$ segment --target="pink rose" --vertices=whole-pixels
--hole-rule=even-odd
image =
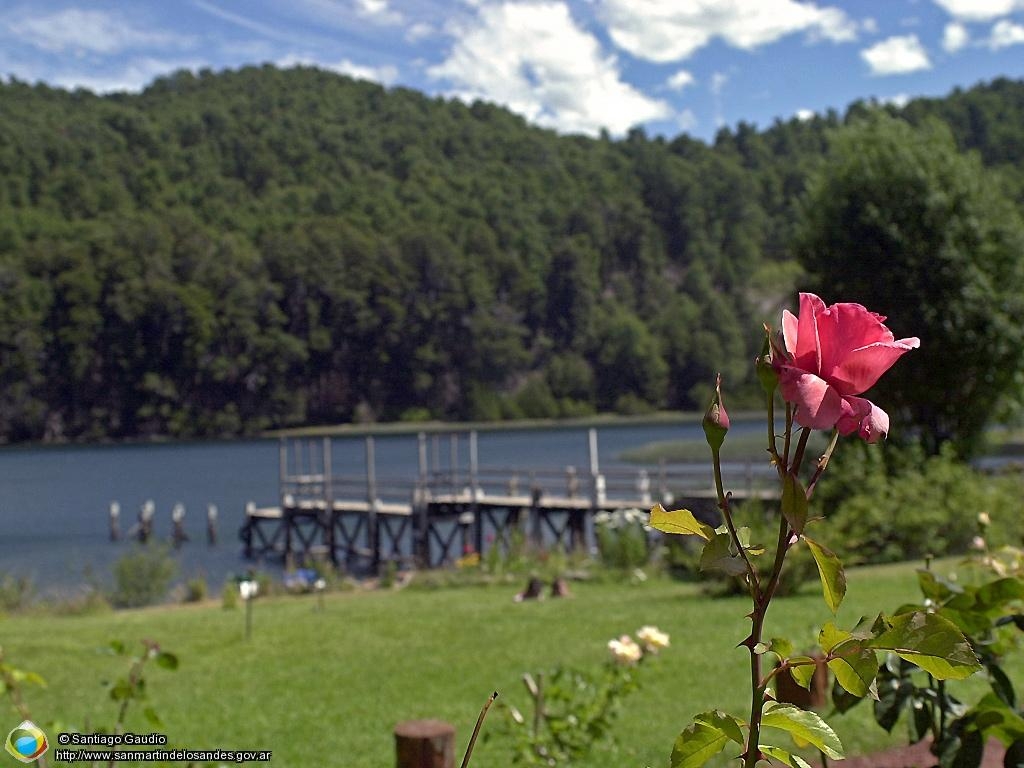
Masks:
[[[843,436],[856,432],[870,444],[887,434],[889,426],[888,415],[870,401],[857,396],[869,389],[905,352],[919,347],[920,341],[915,337],[897,340],[883,322],[885,318],[854,303],[837,303],[828,307],[814,294],[800,293],[799,318],[784,310],[782,323],[786,358],[777,362],[783,399],[797,406],[794,418],[799,425],[816,429],[838,428]]]

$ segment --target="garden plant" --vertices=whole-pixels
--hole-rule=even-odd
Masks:
[[[724,486],[720,452],[730,426],[719,380],[703,425],[711,451],[718,502],[725,523],[716,529],[700,521],[688,510],[667,511],[659,505],[652,510],[651,525],[666,533],[696,536],[704,541],[700,562],[701,570],[722,572],[742,578],[751,601],[749,633],[738,642],[749,651],[750,709],[743,717],[716,709],[697,714],[675,741],[670,760],[671,768],[697,768],[728,747],[747,768],[772,760],[797,768],[809,768],[806,759],[778,741],[779,732],[787,734],[798,747],[812,746],[825,758],[842,759],[843,747],[834,731],[817,713],[775,700],[772,679],[785,671],[806,688],[819,664],[827,665],[840,688],[853,698],[878,697],[875,679],[889,652],[917,666],[937,681],[967,678],[982,667],[963,631],[948,617],[921,606],[908,606],[892,615],[881,614],[847,629],[826,621],[818,636],[819,658],[797,652],[794,640],[765,636],[765,621],[788,555],[798,547],[806,547],[817,565],[826,606],[835,614],[846,593],[846,581],[842,563],[816,532],[825,527],[808,505],[841,436],[854,436],[873,444],[889,432],[889,415],[863,396],[902,355],[920,346],[919,338],[896,339],[880,316],[855,303],[826,304],[815,294],[801,293],[798,314],[783,312],[781,335],[766,327],[764,346],[755,363],[767,404],[767,451],[781,486],[777,538],[772,546],[752,541],[749,529],[735,525],[731,497]],[[828,446],[816,461],[807,461],[806,449],[811,430],[831,430]],[[775,408],[779,395],[785,407],[783,432],[777,435]]]

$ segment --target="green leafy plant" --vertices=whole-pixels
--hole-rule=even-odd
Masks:
[[[650,557],[646,531],[645,530],[646,516],[638,510],[628,509],[597,513],[595,517],[595,533],[602,564],[607,567],[627,573],[646,565]]]
[[[165,598],[171,583],[177,572],[177,563],[165,547],[139,547],[132,552],[121,557],[114,565],[114,588],[111,600],[116,607],[141,607],[159,602]]]
[[[902,606],[899,613],[914,612],[935,616],[954,624],[967,638],[985,670],[990,687],[969,705],[949,691],[951,684],[914,659],[891,654],[879,668],[874,685],[878,695],[873,708],[876,722],[890,733],[901,719],[906,719],[911,744],[930,737],[940,768],[977,768],[981,763],[985,743],[990,737],[1000,740],[1009,751],[1008,765],[1017,765],[1024,753],[1024,721],[1018,708],[1016,689],[1002,666],[1005,655],[1018,646],[1020,630],[1024,630],[1024,585],[1019,568],[1021,551],[1001,550],[997,559],[985,551],[967,565],[984,576],[971,585],[940,577],[928,568],[918,572],[922,603]],[[833,704],[841,713],[856,705],[859,700],[845,696],[841,690],[833,690]],[[1007,563],[1019,566],[1008,576]]]
[[[650,525],[663,532],[693,536],[702,542],[699,568],[742,579],[751,601],[749,634],[739,643],[750,653],[750,710],[746,719],[717,710],[698,714],[676,739],[670,760],[671,768],[698,768],[731,744],[745,768],[772,759],[789,766],[808,768],[804,758],[776,742],[777,733],[787,734],[796,746],[813,746],[826,759],[842,759],[843,748],[835,732],[818,714],[776,701],[770,689],[774,677],[786,671],[803,687],[809,687],[815,670],[824,662],[842,690],[853,697],[877,696],[874,686],[880,654],[893,653],[940,680],[967,678],[982,666],[959,626],[948,618],[914,606],[844,629],[826,621],[818,636],[820,659],[794,652],[794,642],[765,635],[765,622],[772,599],[776,596],[787,556],[796,547],[804,547],[815,561],[826,605],[834,615],[846,595],[846,578],[839,557],[812,532],[820,522],[809,503],[842,434],[856,434],[866,442],[875,443],[889,431],[888,415],[861,396],[901,355],[920,345],[916,337],[897,341],[879,317],[857,304],[826,305],[816,295],[800,294],[800,317],[784,312],[782,339],[773,336],[767,327],[762,351],[755,364],[766,397],[768,453],[781,485],[775,546],[753,541],[750,529],[737,525],[722,474],[721,450],[730,426],[719,380],[703,426],[711,450],[715,484],[723,524],[713,528],[685,509],[668,512],[658,504],[652,511]],[[818,460],[805,467],[807,444],[812,429],[831,429],[831,439]],[[785,403],[784,431],[776,435],[775,406],[777,392]],[[766,672],[766,659],[775,661]]]
[[[560,665],[546,673],[523,674],[523,682],[529,697],[529,706],[525,712],[505,700],[499,705],[505,716],[498,727],[488,737],[504,738],[511,746],[511,763],[515,765],[550,766],[578,764],[597,746],[613,740],[612,727],[624,697],[639,688],[640,667],[669,644],[669,636],[654,627],[647,626],[638,630],[636,640],[627,634],[608,642],[609,661],[595,672]]]

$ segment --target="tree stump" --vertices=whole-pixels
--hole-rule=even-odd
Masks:
[[[395,728],[397,768],[454,768],[454,749],[455,727],[441,720],[425,719],[400,722]]]

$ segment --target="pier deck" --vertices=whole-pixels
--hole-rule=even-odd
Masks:
[[[596,440],[591,433],[591,472],[569,467],[561,471],[479,467],[475,459],[475,435],[471,434],[470,468],[430,468],[425,460],[424,437],[420,435],[420,472],[417,478],[378,481],[374,471],[373,438],[367,438],[367,476],[361,479],[333,473],[329,438],[317,450],[308,442],[295,448],[282,439],[280,455],[280,504],[272,506],[249,505],[240,535],[246,557],[254,559],[280,558],[297,563],[321,557],[355,572],[376,572],[386,560],[429,568],[451,563],[471,551],[482,555],[493,546],[509,551],[516,533],[542,546],[570,549],[593,546],[596,515],[627,509],[649,510],[656,501],[673,508],[684,507],[714,511],[716,496],[706,467],[620,469],[598,472]],[[750,466],[744,470],[747,482],[731,494],[735,500],[777,498],[777,490],[756,486]],[[304,457],[303,465],[296,467],[297,457]]]

